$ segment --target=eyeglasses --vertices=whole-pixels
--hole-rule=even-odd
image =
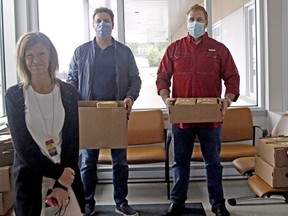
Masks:
[[[63,208],[64,207],[59,208],[59,210],[53,215],[58,216],[64,216],[67,208],[70,202],[70,198],[69,197],[69,201],[67,205]]]

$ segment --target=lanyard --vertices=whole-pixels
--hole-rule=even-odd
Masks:
[[[52,112],[52,119],[51,132],[50,136],[49,136],[47,124],[44,117],[39,101],[38,97],[34,89],[33,88],[34,95],[37,102],[38,107],[41,114],[42,119],[45,127],[46,132],[46,136],[47,134],[48,138],[52,138],[54,125],[54,90],[53,88],[52,95],[52,107],[53,105]]]

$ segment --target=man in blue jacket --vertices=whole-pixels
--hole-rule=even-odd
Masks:
[[[80,100],[99,100],[104,101],[123,100],[127,109],[127,116],[129,116],[134,102],[138,98],[141,85],[141,80],[139,76],[139,72],[133,54],[129,48],[115,40],[111,35],[114,24],[114,14],[110,9],[102,7],[95,9],[93,16],[93,26],[97,36],[92,40],[78,47],[75,51],[69,67],[69,73],[67,82],[72,83],[78,89]],[[123,215],[132,216],[138,216],[138,212],[129,206],[126,198],[128,193],[128,189],[127,184],[129,171],[127,161],[127,153],[126,149],[111,149],[111,153],[113,168],[114,199],[116,204],[116,212]],[[86,203],[86,215],[95,215],[95,200],[94,198],[97,180],[97,163],[99,154],[99,150],[95,149],[89,150],[84,149],[80,151],[82,155],[81,174],[84,188]]]

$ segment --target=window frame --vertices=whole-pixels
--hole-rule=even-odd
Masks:
[[[246,72],[247,70],[246,80],[247,86],[245,95],[249,96],[253,95],[256,99],[256,105],[258,104],[257,95],[258,97],[257,88],[258,83],[257,78],[257,72],[258,74],[257,67],[257,63],[256,58],[257,52],[256,54],[257,46],[257,42],[256,44],[257,39],[256,34],[256,26],[253,30],[251,23],[251,11],[254,12],[254,25],[256,25],[256,21],[255,16],[255,4],[244,5],[245,22],[245,26],[246,48]],[[253,77],[253,72],[251,73],[252,69],[253,71],[255,66],[255,77]],[[254,54],[254,49],[253,45],[255,45],[255,57]],[[253,62],[254,56],[256,61],[254,64]],[[255,37],[255,41],[253,41],[253,34]],[[254,30],[255,32],[252,31]]]

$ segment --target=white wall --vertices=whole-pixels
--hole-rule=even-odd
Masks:
[[[263,15],[267,17],[267,22],[264,27],[267,34],[266,41],[265,59],[266,65],[265,71],[266,77],[265,100],[265,106],[267,110],[274,112],[282,112],[284,108],[284,104],[283,100],[284,94],[287,95],[283,91],[283,82],[287,83],[287,80],[284,80],[283,71],[283,64],[284,62],[282,57],[283,53],[283,49],[287,49],[287,47],[283,47],[282,41],[283,37],[282,24],[282,4],[284,0],[266,0],[265,2],[267,7],[266,8],[267,10],[265,15]],[[287,71],[284,72],[287,73]]]
[[[264,24],[264,33],[263,37],[265,42],[264,56],[265,56],[263,64],[263,72],[265,75],[265,107],[268,111],[267,122],[267,128],[272,129],[282,113],[287,111],[287,103],[288,99],[287,82],[288,73],[287,66],[288,59],[287,42],[288,38],[287,27],[288,26],[287,15],[288,11],[287,0],[264,0],[263,5],[264,9],[262,18],[268,20]]]
[[[245,47],[245,37],[244,32],[245,34],[244,24],[243,7],[221,20],[222,38],[222,43],[226,46],[227,46],[230,51],[232,55],[239,72],[241,80],[240,83],[240,90],[241,95],[246,95],[246,78]]]

